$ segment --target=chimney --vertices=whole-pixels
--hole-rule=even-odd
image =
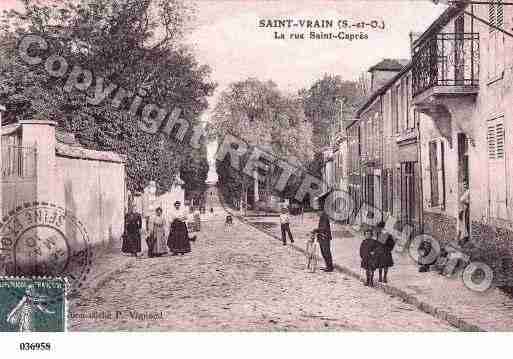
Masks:
[[[380,88],[398,73],[399,73],[404,66],[408,63],[408,60],[398,59],[384,59],[377,64],[371,67],[368,71],[371,75],[371,92],[373,92]]]
[[[423,34],[419,32],[411,32],[409,33],[410,43],[410,54],[413,59],[413,45],[416,40]]]

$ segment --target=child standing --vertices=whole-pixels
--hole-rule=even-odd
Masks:
[[[366,281],[365,286],[369,286],[373,287],[374,285],[373,279],[375,271],[377,267],[377,259],[378,242],[373,239],[373,230],[369,227],[364,227],[364,239],[361,244],[360,249],[361,264],[361,268],[365,269],[366,273]]]
[[[280,216],[281,231],[282,237],[283,245],[286,245],[286,237],[287,233],[288,233],[290,240],[291,243],[294,243],[293,237],[290,228],[289,217],[287,208],[282,208]]]
[[[376,225],[376,238],[379,239],[378,244],[378,269],[379,277],[378,281],[386,283],[388,282],[388,269],[394,265],[392,254],[393,249],[395,245],[395,242],[392,236],[384,231],[385,223],[381,222]]]

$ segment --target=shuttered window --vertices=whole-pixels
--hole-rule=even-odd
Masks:
[[[410,103],[411,85],[410,76],[407,76],[405,81],[406,81],[405,87],[406,91],[405,96],[405,107],[406,125],[406,129],[408,129],[412,128],[411,124]]]
[[[488,16],[489,18],[489,22],[490,24],[495,26],[496,24],[496,8],[495,4],[489,4],[488,12],[489,12]],[[490,25],[489,31],[491,32],[495,32],[496,30],[492,27]]]
[[[489,9],[488,19],[491,26],[489,26],[490,38],[488,42],[489,49],[488,54],[488,76],[489,80],[493,80],[502,76],[504,69],[504,34],[496,29],[497,28],[504,29],[504,4],[489,4],[488,11]]]
[[[498,218],[507,219],[507,209],[508,205],[507,201],[506,158],[505,135],[503,116],[501,116],[488,121],[487,126],[488,171],[489,185],[489,213],[491,217]]]
[[[444,155],[445,157],[444,148],[444,143],[440,140],[436,140],[429,143],[429,163],[431,195],[431,206],[433,207],[440,206],[443,210],[445,207],[445,176]]]
[[[399,86],[394,86],[392,89],[391,96],[392,96],[391,100],[392,104],[392,126],[393,134],[394,134],[398,133],[399,129]]]

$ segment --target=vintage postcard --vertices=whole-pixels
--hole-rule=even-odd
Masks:
[[[0,2],[0,118],[1,122],[0,249],[0,331],[133,332],[402,332],[513,331],[513,2],[493,0],[244,0],[4,0]]]

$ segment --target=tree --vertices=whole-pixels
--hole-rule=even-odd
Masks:
[[[127,155],[128,188],[139,192],[151,180],[156,180],[161,191],[170,187],[184,157],[191,149],[179,145],[165,136],[156,136],[142,131],[139,127],[142,105],[152,103],[169,110],[180,108],[183,118],[193,125],[197,123],[201,114],[208,106],[206,98],[212,94],[216,85],[209,80],[210,68],[199,65],[190,51],[180,43],[181,36],[187,29],[186,25],[194,11],[182,0],[131,0],[57,1],[41,3],[35,0],[24,0],[25,12],[9,11],[3,14],[0,24],[0,37],[3,52],[0,61],[0,99],[7,107],[6,119],[10,121],[23,118],[43,118],[56,120],[61,128],[74,132],[83,146],[94,149],[114,151]],[[43,66],[29,66],[17,56],[16,48],[20,39],[28,33],[39,35],[48,40],[49,48],[45,54],[58,54],[64,57],[70,65],[93,71],[94,81],[86,91],[70,90],[65,87],[67,76],[60,78],[50,76]],[[86,98],[93,96],[99,77],[106,86],[113,84],[133,93],[118,104],[108,101],[92,105]],[[143,103],[134,114],[129,110],[136,94],[143,98]]]
[[[251,146],[256,146],[270,153],[275,160],[270,163],[270,169],[266,174],[262,174],[261,178],[268,190],[279,174],[278,158],[299,165],[306,164],[313,154],[311,139],[312,127],[306,120],[302,107],[301,99],[282,94],[272,81],[263,82],[253,78],[231,84],[229,88],[222,93],[214,111],[213,117],[209,127],[212,135],[219,138],[228,133],[238,137]],[[241,158],[242,166],[238,169],[230,168],[228,157],[222,162],[217,162],[216,166],[220,185],[225,198],[230,198],[235,202],[242,201],[246,191],[252,182],[251,178],[242,172],[248,158],[247,154]]]
[[[206,181],[209,170],[209,165],[204,144],[200,150],[194,150],[190,152],[185,156],[180,169],[180,174],[181,178],[185,183],[185,192],[189,199],[194,199],[195,202],[202,201],[203,195],[206,189]]]
[[[317,152],[324,146],[330,145],[330,139],[333,134],[336,122],[341,119],[341,111],[353,113],[361,103],[364,97],[362,89],[356,82],[350,81],[343,81],[341,77],[332,75],[325,74],[323,78],[317,81],[308,89],[302,89],[299,94],[303,100],[304,108],[306,117],[313,127],[314,144]]]

